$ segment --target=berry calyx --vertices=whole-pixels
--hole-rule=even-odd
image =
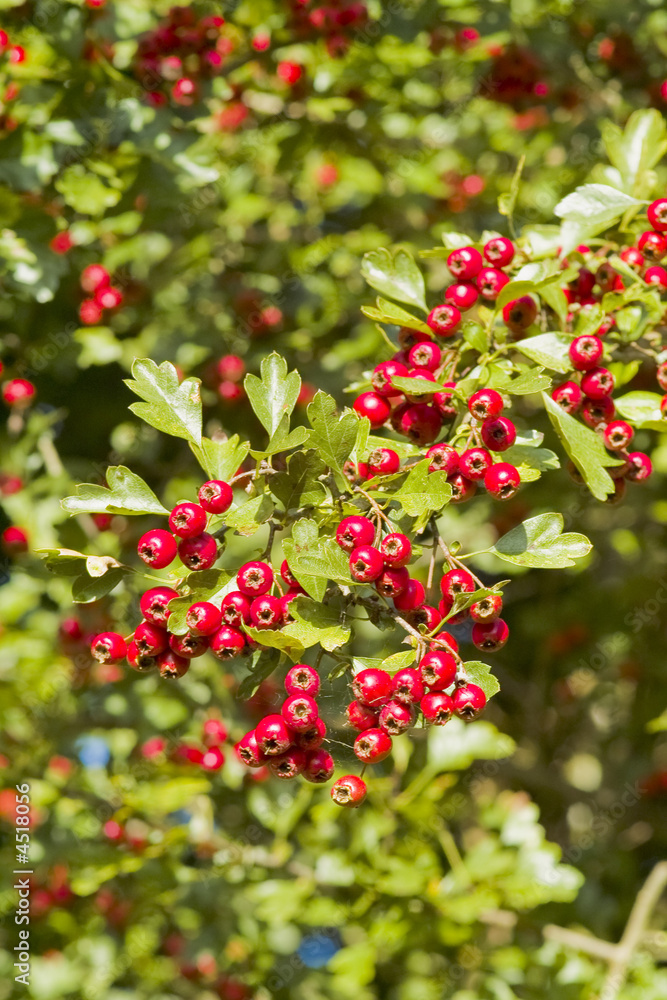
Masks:
[[[399,470],[401,462],[400,457],[397,452],[392,449],[381,447],[376,449],[369,455],[368,462],[368,469],[369,477],[393,475]]]
[[[468,449],[461,454],[459,461],[461,474],[469,480],[476,481],[483,479],[488,468],[492,465],[493,461],[489,452],[484,449],[477,447],[473,447]]]
[[[222,611],[210,602],[203,601],[192,604],[186,614],[185,623],[190,631],[196,635],[210,635],[218,629],[222,623]]]
[[[647,210],[647,214],[648,220],[655,231],[662,232],[667,231],[667,198],[662,198],[654,201],[650,204]]]
[[[461,282],[450,285],[445,292],[445,298],[447,303],[455,307],[458,311],[463,312],[467,311],[473,307],[477,302],[479,297],[479,292],[475,284],[464,282]]]
[[[579,371],[590,371],[596,367],[603,353],[603,345],[601,340],[597,336],[591,335],[583,335],[575,339],[571,344],[569,348],[569,357],[574,368]]]
[[[355,700],[348,704],[346,711],[347,720],[351,727],[358,731],[363,731],[377,726],[378,723],[379,713]]]
[[[404,592],[408,584],[410,579],[408,571],[406,567],[396,568],[385,568],[375,581],[376,590],[384,597],[389,598],[395,598]]]
[[[447,338],[454,336],[461,321],[461,310],[454,304],[448,302],[439,305],[432,309],[427,318],[427,324],[436,336]]]
[[[421,700],[424,695],[424,685],[421,678],[419,670],[413,667],[408,667],[397,671],[393,678],[393,683],[392,700],[400,702],[409,705],[417,703]]]
[[[331,789],[331,798],[338,805],[347,808],[355,808],[361,805],[367,794],[367,788],[365,782],[360,778],[354,775],[346,775],[336,780]]]
[[[379,727],[392,737],[399,735],[404,732],[412,726],[414,722],[413,711],[409,705],[398,700],[391,700],[382,707],[379,717]]]
[[[604,430],[604,440],[606,447],[612,450],[624,450],[628,445],[634,436],[634,430],[627,422],[620,420],[610,422]]]
[[[146,621],[142,621],[136,628],[134,634],[134,643],[137,649],[141,654],[154,657],[165,651],[168,647],[169,643],[169,635],[165,629]]]
[[[607,368],[597,367],[585,373],[581,381],[581,388],[585,396],[591,399],[598,400],[610,395],[613,391],[615,383],[614,377]]]
[[[500,416],[493,419],[485,420],[481,428],[481,434],[482,440],[486,447],[495,452],[504,452],[515,444],[517,434],[515,424],[508,418]]]
[[[489,652],[494,652],[502,648],[506,643],[509,637],[509,628],[504,620],[498,618],[493,621],[485,624],[481,623],[475,623],[472,630],[472,640],[474,645],[479,649]]]
[[[629,463],[629,467],[625,475],[627,479],[633,482],[639,482],[644,481],[650,477],[652,473],[652,463],[648,455],[641,452],[633,452],[628,454],[627,458]]]
[[[284,717],[277,714],[271,714],[264,717],[257,725],[255,729],[255,737],[259,751],[266,756],[278,756],[286,752],[292,744],[292,737]]]
[[[459,469],[459,455],[453,447],[444,443],[433,445],[426,451],[426,456],[429,460],[429,472],[442,471],[448,476],[455,474]]]
[[[214,656],[221,660],[226,660],[234,658],[242,653],[246,646],[246,640],[244,634],[233,626],[223,625],[216,632],[212,634],[209,647]]]
[[[281,714],[289,728],[295,732],[303,732],[313,727],[319,715],[317,703],[307,694],[297,694],[289,697],[283,704],[281,708]]]
[[[471,246],[456,249],[447,256],[447,267],[453,276],[463,281],[467,281],[471,280],[477,276],[482,268],[483,264],[483,258],[479,251]]]
[[[555,388],[552,393],[552,398],[563,410],[569,414],[574,414],[579,408],[581,404],[583,396],[582,392],[578,384],[572,381],[568,381]]]
[[[512,241],[504,237],[494,237],[485,244],[483,248],[483,256],[493,267],[500,268],[506,267],[512,262],[515,253],[515,249]]]
[[[383,538],[380,549],[386,565],[396,569],[406,566],[410,561],[412,557],[412,546],[410,541],[407,536],[401,533],[390,533]]]
[[[427,653],[420,661],[418,667],[422,682],[427,689],[435,691],[441,691],[451,686],[454,682],[457,670],[457,663],[452,654],[444,651],[434,650]]]
[[[393,386],[392,379],[395,377],[407,377],[408,373],[408,368],[401,363],[395,360],[389,360],[376,366],[371,377],[371,383],[376,394],[382,397],[388,397],[401,393],[398,389]]]
[[[481,270],[477,276],[476,281],[477,288],[482,296],[487,299],[494,301],[498,296],[503,287],[510,281],[509,276],[496,268],[490,267],[486,267]]]
[[[222,620],[225,624],[239,628],[242,624],[249,624],[251,620],[250,614],[251,602],[249,598],[240,591],[231,591],[222,600],[221,605],[221,609]]]
[[[186,633],[182,635],[173,634],[169,638],[169,645],[172,651],[184,658],[191,659],[198,657],[204,654],[209,647],[209,640],[207,636]]]
[[[416,369],[423,369],[433,373],[440,365],[442,356],[442,352],[439,346],[431,341],[424,341],[414,345],[410,350],[408,355],[408,359],[411,366]]]
[[[268,629],[280,627],[283,622],[285,609],[281,598],[276,597],[269,595],[264,595],[253,600],[250,606],[250,618],[253,626],[259,629]]]
[[[266,762],[266,756],[260,749],[258,745],[255,730],[252,730],[244,735],[240,741],[235,745],[235,749],[238,756],[245,765],[252,768],[258,768],[263,766]]]
[[[320,749],[316,749],[306,754],[306,762],[302,772],[304,778],[310,782],[318,784],[326,783],[333,775],[335,768],[334,758],[326,751]]]
[[[454,713],[454,704],[451,696],[442,691],[435,691],[425,695],[421,700],[419,706],[424,718],[426,724],[441,726],[446,724]]]
[[[446,600],[454,601],[456,597],[460,594],[472,593],[477,588],[473,577],[468,571],[462,568],[454,568],[443,575],[440,585],[443,596]]]
[[[161,677],[168,680],[175,680],[180,678],[189,670],[190,664],[189,659],[181,656],[170,649],[157,656],[157,667]]]

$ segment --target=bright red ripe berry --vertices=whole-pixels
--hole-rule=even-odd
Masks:
[[[123,294],[121,290],[114,286],[105,286],[107,287],[98,288],[94,294],[94,300],[103,310],[110,310],[118,308],[123,303]]]
[[[585,396],[589,398],[598,400],[610,395],[614,389],[615,381],[611,372],[605,368],[598,367],[584,373],[581,382],[581,388]]]
[[[657,381],[663,391],[667,391],[667,361],[663,361],[658,367],[656,371],[656,377]]]
[[[303,67],[297,63],[288,61],[281,61],[277,67],[277,75],[287,84],[292,86],[300,80],[303,73]]]
[[[224,514],[229,508],[233,500],[233,492],[231,487],[225,482],[221,480],[212,480],[206,482],[199,488],[198,497],[201,507],[205,512],[213,514]]]
[[[240,591],[231,591],[222,599],[221,606],[222,620],[229,626],[239,627],[243,624],[249,624],[251,620],[250,615],[251,600]]]
[[[103,309],[95,299],[85,299],[80,303],[78,312],[81,323],[85,325],[92,326],[97,325],[101,322],[103,314]]]
[[[281,598],[268,595],[253,599],[250,608],[250,616],[253,626],[259,629],[270,629],[280,627],[283,622],[284,608]]]
[[[601,340],[597,336],[591,335],[583,335],[575,339],[571,344],[569,350],[569,354],[571,362],[574,368],[579,371],[590,371],[596,367],[603,354],[603,345]]]
[[[429,460],[429,472],[442,471],[448,476],[455,474],[459,469],[459,456],[455,449],[449,445],[444,443],[440,443],[432,446],[426,451],[426,456]]]
[[[408,359],[411,366],[416,369],[423,369],[433,372],[440,366],[442,354],[440,347],[432,341],[424,341],[414,345],[410,350],[408,355]]]
[[[495,452],[502,452],[513,446],[516,440],[516,428],[513,422],[508,418],[500,416],[483,422],[481,429],[481,436],[486,447]]]
[[[657,262],[663,258],[667,252],[667,241],[661,233],[651,230],[641,233],[637,244],[638,248],[647,259]]]
[[[270,565],[262,561],[252,561],[242,565],[237,574],[237,584],[240,591],[250,597],[264,596],[273,586],[274,578],[273,571]]]
[[[436,336],[447,338],[454,335],[461,321],[461,313],[459,308],[451,302],[447,302],[436,306],[429,314],[427,318],[427,324]]]
[[[381,447],[376,449],[369,455],[368,462],[368,467],[369,477],[392,475],[399,471],[401,461],[400,456],[394,450],[387,448]]]
[[[405,365],[394,359],[391,359],[376,366],[371,377],[371,383],[375,394],[384,397],[400,394],[400,390],[393,386],[392,379],[396,377],[407,377],[408,373],[408,369]]]
[[[351,553],[354,548],[371,545],[375,537],[375,526],[369,519],[361,515],[352,515],[341,520],[336,530],[336,542],[345,551]]]
[[[504,646],[509,637],[509,628],[504,620],[498,618],[487,624],[475,623],[472,630],[472,640],[474,645],[479,649],[489,652],[495,652]]]
[[[196,635],[210,635],[218,629],[222,623],[222,611],[210,602],[203,601],[197,602],[190,606],[186,615],[185,623],[190,631]]]
[[[453,601],[460,594],[472,593],[477,588],[473,577],[468,571],[462,568],[454,568],[443,575],[440,586],[444,598]]]
[[[467,684],[456,689],[452,697],[454,713],[460,718],[466,721],[471,721],[478,717],[485,707],[487,699],[482,689],[473,684]]]
[[[138,672],[145,673],[157,668],[158,664],[157,655],[142,653],[135,642],[131,641],[128,645],[127,652],[127,661],[130,667]]]
[[[516,333],[522,333],[535,321],[537,314],[537,305],[534,299],[530,295],[526,295],[507,303],[503,308],[503,318],[509,329]]]
[[[650,204],[647,210],[647,214],[648,220],[655,231],[662,232],[667,231],[667,199],[663,198],[656,200]]]
[[[292,744],[292,736],[285,720],[281,714],[271,714],[264,717],[257,725],[255,731],[255,736],[258,748],[261,753],[269,757],[278,756],[286,752]]]
[[[285,690],[290,695],[306,694],[312,698],[316,698],[320,690],[320,678],[316,670],[312,667],[306,664],[296,664],[288,672],[285,679]]]
[[[418,445],[430,444],[438,435],[442,426],[442,419],[440,414],[434,406],[424,403],[406,404],[401,410],[398,428],[400,432]]]
[[[608,395],[597,400],[585,398],[582,405],[582,416],[586,424],[591,427],[595,428],[602,423],[609,422],[613,416],[615,411],[614,403]]]
[[[510,280],[507,274],[495,268],[491,268],[487,267],[482,269],[477,276],[476,281],[477,288],[482,296],[487,299],[494,301],[497,297],[502,289]]]
[[[303,732],[314,727],[319,715],[317,702],[307,694],[295,694],[286,699],[281,708],[281,715],[290,729],[295,732]]]
[[[228,737],[228,731],[226,726],[220,719],[214,718],[209,718],[204,721],[202,729],[202,742],[208,747],[218,746],[226,741]]]
[[[235,746],[236,753],[242,762],[247,766],[253,768],[258,768],[263,766],[266,762],[266,755],[259,749],[254,729],[244,735],[240,741]]]
[[[19,527],[12,525],[5,529],[0,537],[3,551],[10,556],[16,556],[28,550],[28,537],[25,531]]]
[[[151,656],[155,657],[166,650],[169,644],[169,636],[166,629],[147,621],[143,621],[136,628],[134,634],[134,642],[140,654]]]
[[[205,529],[207,520],[205,510],[199,505],[188,501],[175,506],[169,516],[169,526],[172,532],[181,538],[190,538],[201,534]]]
[[[473,283],[460,282],[449,286],[445,292],[445,298],[447,303],[455,307],[461,312],[467,311],[475,305],[479,297],[479,293],[477,288]]]
[[[428,689],[441,691],[451,686],[454,682],[457,671],[457,662],[452,654],[442,650],[431,650],[420,660],[418,667],[422,682]]]
[[[100,288],[108,286],[111,280],[109,272],[100,264],[96,263],[88,266],[82,271],[80,278],[81,289],[90,294],[94,293]]]
[[[319,784],[327,782],[333,775],[335,768],[334,758],[326,751],[320,749],[316,749],[306,754],[306,763],[302,773],[304,778],[310,782]]]
[[[405,588],[401,593],[396,595],[393,599],[396,610],[406,612],[410,612],[418,608],[424,604],[425,598],[425,591],[423,586],[418,580],[410,579]]]
[[[379,668],[366,668],[355,675],[351,684],[351,688],[356,700],[366,707],[377,708],[390,698],[393,686],[391,676],[385,671]]]
[[[412,708],[408,705],[398,700],[390,700],[382,707],[379,717],[379,725],[389,736],[397,736],[404,732],[414,724],[414,720]]]
[[[483,258],[479,251],[470,246],[454,250],[447,256],[447,266],[452,275],[456,278],[462,281],[470,281],[478,275],[483,265]]]
[[[421,700],[419,706],[424,718],[425,723],[440,726],[445,725],[449,720],[454,712],[454,704],[451,696],[442,691],[437,691],[426,694]]]
[[[471,415],[476,419],[482,421],[497,417],[502,411],[504,404],[503,398],[501,394],[495,390],[491,389],[480,389],[472,395],[468,401],[468,409]]]
[[[225,760],[225,756],[221,749],[217,746],[215,746],[210,748],[203,754],[201,762],[201,767],[206,770],[211,771],[219,770],[223,765]]]
[[[515,249],[512,241],[504,237],[494,237],[486,243],[483,249],[484,258],[492,265],[497,268],[502,268],[507,266],[512,262],[515,253]]]
[[[142,536],[138,544],[138,554],[145,563],[155,569],[162,569],[171,564],[177,553],[177,544],[172,534],[163,529],[153,529]]]
[[[393,678],[393,689],[392,696],[393,702],[397,701],[409,705],[418,703],[424,695],[424,686],[418,669],[412,667],[408,667],[397,671]]]
[[[406,567],[396,568],[391,567],[384,570],[375,581],[376,590],[383,596],[387,598],[395,598],[404,592],[410,580],[408,571]]]
[[[451,488],[452,493],[450,502],[455,504],[465,502],[471,499],[475,494],[477,489],[477,485],[475,481],[471,480],[459,473],[449,477],[447,481]]]
[[[171,634],[169,638],[169,645],[172,651],[184,658],[189,659],[195,658],[204,654],[209,647],[209,638],[206,636],[186,633],[182,635]]]
[[[667,394],[661,398],[660,407],[661,413],[663,417],[667,416]]]
[[[211,636],[210,643],[210,650],[216,658],[223,660],[232,659],[239,655],[243,651],[246,646],[246,640],[244,634],[236,628],[227,625],[223,625]]]
[[[305,750],[312,750],[321,746],[326,736],[326,726],[321,718],[317,718],[312,726],[302,731],[294,732],[294,739],[296,745]]]
[[[487,624],[499,617],[504,603],[500,594],[493,594],[485,597],[474,603],[469,609],[469,614],[473,621],[478,623]]]
[[[649,284],[652,284],[664,289],[667,288],[667,270],[659,265],[655,265],[646,269],[644,276],[644,280]]]
[[[640,269],[644,264],[644,257],[636,247],[630,247],[621,251],[620,256],[621,259],[630,266],[636,269]]]
[[[300,588],[299,590],[291,590],[282,597],[278,599],[281,607],[281,625],[285,625],[294,623],[295,619],[292,613],[290,606],[292,602],[297,597],[304,593]]]
[[[447,382],[443,383],[446,388],[439,392],[433,394],[433,404],[441,415],[446,420],[451,420],[455,418],[458,412],[457,405],[453,390],[456,389],[456,382]]]
[[[173,680],[178,679],[184,675],[189,669],[190,663],[189,659],[180,656],[172,650],[168,650],[157,657],[157,665],[160,676],[164,679]]]
[[[347,718],[350,725],[358,731],[363,731],[377,726],[378,722],[379,712],[368,707],[355,700],[348,704],[346,711]]]
[[[436,608],[423,603],[419,606],[406,612],[405,616],[408,623],[412,628],[419,629],[422,624],[425,628],[426,632],[432,632],[442,620],[442,616]]]
[[[182,539],[178,545],[178,555],[185,566],[194,571],[204,570],[212,567],[217,558],[217,542],[213,536],[205,531],[196,536]]]
[[[412,389],[406,392],[406,399],[410,402],[414,403],[429,402],[432,393],[418,389]],[[435,377],[432,372],[426,369],[410,369],[407,376],[412,379],[417,379],[425,381],[435,382]]]
[[[143,618],[147,621],[157,625],[165,625],[170,613],[168,606],[169,602],[179,597],[179,593],[174,589],[167,587],[156,587],[145,592],[140,599],[140,608]]]
[[[516,467],[508,463],[497,463],[490,468],[487,472],[484,479],[484,485],[486,489],[494,498],[502,500],[510,499],[517,491],[520,485],[520,476]]]
[[[280,574],[284,582],[290,587],[299,587],[298,581],[291,571],[287,562],[287,560],[283,560],[280,569]]]
[[[350,555],[349,563],[351,575],[356,582],[369,583],[378,579],[384,568],[384,560],[379,550],[370,545],[356,547]]]
[[[649,478],[652,473],[652,464],[649,456],[641,452],[633,452],[628,454],[627,459],[630,464],[628,469],[625,474],[626,478],[633,482],[639,482],[644,481]]]
[[[365,782],[360,778],[354,775],[347,775],[338,779],[331,788],[331,797],[334,802],[340,806],[348,808],[355,808],[361,805],[366,797],[367,789]]]
[[[9,381],[3,386],[2,393],[4,401],[8,406],[19,408],[27,407],[30,404],[36,393],[35,386],[28,380],[17,378]]]
[[[574,414],[580,407],[582,400],[582,393],[580,387],[572,381],[568,381],[555,388],[552,393],[552,399],[559,404],[564,411],[570,414]]]
[[[391,753],[392,745],[392,740],[388,733],[379,728],[365,730],[355,738],[354,752],[358,759],[367,764],[374,764],[383,760]]]
[[[491,466],[493,461],[489,452],[484,449],[478,447],[474,447],[464,451],[460,457],[460,470],[462,475],[473,481],[477,481],[483,479],[487,469]]]
[[[389,533],[382,541],[380,548],[385,564],[395,569],[406,566],[409,563],[412,556],[412,546],[410,541],[405,534],[397,533]]]
[[[125,640],[120,634],[113,632],[108,632],[99,634],[93,638],[90,649],[93,656],[101,663],[117,663],[125,658],[127,651],[127,645]]]
[[[391,415],[391,408],[384,398],[375,392],[364,392],[354,402],[353,407],[360,417],[368,417],[372,429],[380,429]]]
[[[171,89],[172,98],[176,104],[183,106],[191,106],[195,101],[197,97],[198,91],[197,85],[194,80],[184,77],[175,82]]]

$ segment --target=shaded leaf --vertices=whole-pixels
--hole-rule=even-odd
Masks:
[[[577,533],[563,533],[564,519],[560,513],[546,513],[529,519],[509,531],[489,550],[504,561],[522,566],[541,568],[560,568],[575,565],[575,560],[584,557],[592,548],[590,541],[584,535]]]
[[[382,248],[365,254],[362,263],[361,271],[368,284],[390,298],[416,306],[426,312],[424,278],[413,258],[406,250],[400,249],[392,254],[389,250]]]
[[[142,478],[123,466],[112,466],[107,469],[106,476],[108,487],[84,483],[76,486],[76,494],[62,500],[62,508],[71,515],[83,513],[103,513],[134,515],[150,513],[167,515],[168,512]]]
[[[609,455],[605,448],[602,440],[596,432],[565,412],[552,398],[543,392],[543,401],[550,419],[569,457],[581,474],[592,493],[598,499],[604,501],[615,489],[614,484],[606,468],[622,464],[621,460]]]

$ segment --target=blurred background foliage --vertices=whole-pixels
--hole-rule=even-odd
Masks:
[[[90,663],[85,638],[125,614],[124,597],[72,607],[69,583],[48,574],[32,553],[4,559],[0,592],[1,773],[0,832],[11,869],[15,783],[30,780],[33,800],[33,971],[28,996],[105,998],[274,997],[490,1000],[575,1000],[601,991],[607,964],[543,935],[550,922],[618,941],[641,884],[665,850],[664,807],[667,778],[663,684],[667,569],[665,553],[667,441],[653,455],[659,475],[620,506],[596,505],[561,471],[531,485],[502,510],[479,503],[455,512],[450,529],[465,545],[495,537],[532,512],[562,509],[569,529],[587,532],[596,546],[585,569],[515,575],[507,610],[513,638],[496,660],[502,688],[481,724],[447,728],[395,755],[396,770],[379,771],[363,810],[342,816],[322,790],[264,783],[242,773],[230,745],[276,693],[270,682],[243,708],[218,666],[203,661],[175,688]],[[26,57],[0,56],[0,355],[6,376],[33,380],[39,401],[25,417],[8,417],[1,431],[0,523],[24,526],[32,549],[57,544],[115,555],[137,538],[124,519],[66,521],[58,503],[77,479],[100,481],[107,464],[128,463],[168,500],[189,494],[197,480],[187,458],[129,416],[123,379],[136,355],[168,360],[203,380],[208,426],[246,433],[254,426],[239,385],[215,370],[221,355],[239,354],[250,371],[273,348],[286,355],[309,384],[338,394],[382,355],[380,333],[359,311],[370,298],[359,272],[363,252],[392,244],[429,247],[446,231],[507,230],[497,204],[525,156],[513,226],[551,222],[553,206],[578,183],[600,174],[602,121],[624,122],[636,107],[664,107],[667,12],[659,2],[598,0],[369,0],[357,25],[333,32],[303,25],[314,4],[272,0],[188,5],[183,19],[223,15],[220,71],[199,80],[196,101],[185,107],[140,63],[142,39],[165,23],[170,3],[124,0],[104,3],[0,0],[0,26]],[[110,269],[125,301],[93,326],[81,323],[79,273],[96,260]],[[664,949],[634,956],[622,997],[655,1000],[667,992]],[[223,769],[209,773],[196,762],[204,719],[221,716],[231,733]],[[5,880],[0,898],[3,915],[0,997],[13,996],[14,894]],[[334,685],[328,697],[331,725],[339,721],[342,698]],[[433,305],[443,282],[436,265],[429,276]],[[289,84],[284,65],[301,67],[301,78]],[[664,192],[667,169],[658,167],[655,190]],[[665,927],[665,904],[652,925]]]

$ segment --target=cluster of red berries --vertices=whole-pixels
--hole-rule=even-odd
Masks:
[[[28,380],[21,378],[14,378],[3,382],[2,387],[2,397],[4,402],[13,413],[19,414],[32,404],[36,395],[36,390],[34,384]],[[5,555],[14,557],[27,551],[29,543],[28,535],[25,530],[15,525],[11,525],[2,531],[0,538],[0,546]],[[22,481],[19,477],[0,472],[0,496],[8,496],[20,491],[23,485]],[[4,369],[0,361],[0,376]]]
[[[223,748],[228,738],[228,730],[224,722],[216,717],[210,717],[203,722],[201,733],[201,747],[188,743],[179,744],[170,751],[169,756],[172,762],[196,765],[207,771],[218,771],[225,762],[225,753]],[[148,760],[153,760],[163,757],[167,750],[167,742],[164,738],[157,736],[149,739],[143,743],[140,749],[142,757]]]
[[[135,75],[146,89],[149,101],[155,106],[162,106],[170,98],[177,105],[189,107],[198,99],[200,81],[220,73],[225,60],[234,49],[233,40],[222,32],[225,22],[223,17],[214,15],[198,18],[192,7],[173,7],[158,27],[143,36],[139,41],[134,67]]]
[[[224,403],[237,403],[245,397],[245,391],[243,385],[243,380],[246,370],[246,365],[242,358],[237,355],[227,354],[210,364],[204,374],[205,381],[217,394]]]
[[[368,13],[366,4],[357,0],[331,0],[325,5],[313,0],[291,0],[293,25],[298,33],[305,36],[315,33],[324,36],[328,54],[333,58],[340,57],[346,53],[351,43],[351,35],[365,26],[368,20]]]
[[[0,29],[0,57],[6,56],[8,62],[10,66],[14,65],[18,65],[26,61],[27,55],[26,51],[22,46],[11,44],[8,34],[4,30]]]
[[[106,268],[97,262],[85,267],[80,276],[80,283],[82,290],[90,296],[82,301],[79,307],[79,318],[84,325],[95,325],[101,322],[105,311],[110,311],[118,308],[123,303],[123,294],[120,288],[111,284],[111,276]]]

